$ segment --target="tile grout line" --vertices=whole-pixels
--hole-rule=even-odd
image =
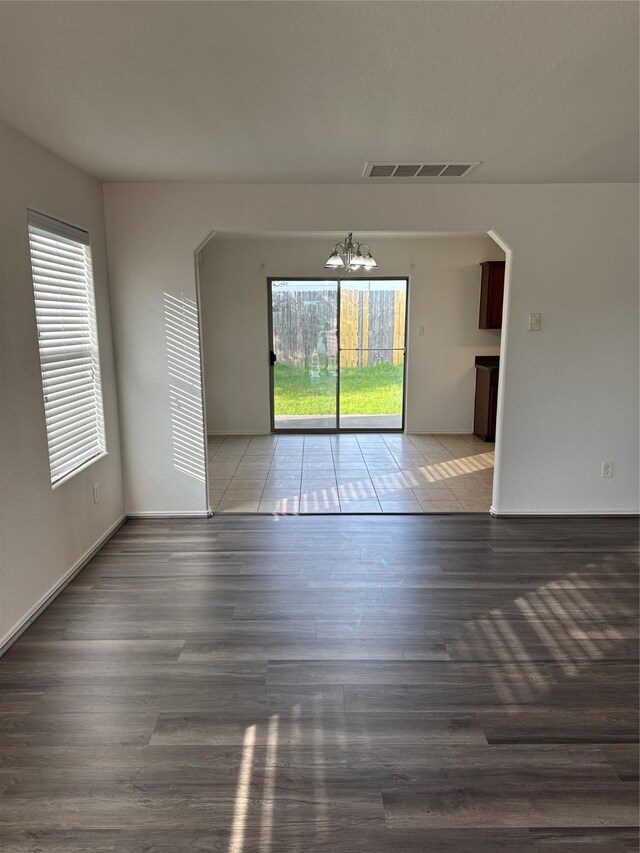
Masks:
[[[382,505],[382,500],[377,488],[373,482],[373,479],[367,461],[365,456],[364,458],[368,473],[371,482],[382,514],[388,513],[387,512]],[[393,463],[400,473],[400,469],[383,436],[382,439],[382,443],[388,452],[392,455],[393,459]]]
[[[271,460],[269,466],[269,470],[267,471],[267,475],[264,481],[264,484],[258,500],[258,513],[260,510],[260,505],[262,501],[264,493],[271,469],[273,464],[273,460],[277,446],[278,440],[280,439],[276,439],[276,442],[273,448],[271,456]]]
[[[350,501],[343,501],[340,495],[340,484],[338,484],[337,472],[335,469],[335,455],[334,458],[334,472],[336,480],[340,513],[346,513],[348,510],[346,505]],[[355,438],[359,451],[366,468],[366,463],[362,454],[362,450],[356,433]],[[381,506],[378,500],[376,498],[376,502],[378,505],[378,511],[382,512]],[[367,467],[367,472],[368,478],[373,488],[373,485]],[[333,454],[333,444],[332,446],[332,456]]]

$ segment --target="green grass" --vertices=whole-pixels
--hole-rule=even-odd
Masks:
[[[354,368],[342,368],[340,376],[341,415],[390,414],[402,414],[403,366],[384,363],[372,367]],[[293,367],[277,362],[274,369],[275,411],[276,416],[297,415],[322,415],[335,413],[336,401],[336,377],[322,372],[316,381],[311,381],[310,370]]]

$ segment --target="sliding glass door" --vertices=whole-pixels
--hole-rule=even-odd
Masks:
[[[339,378],[339,426],[344,429],[399,430],[403,428],[404,366],[407,281],[403,280],[368,279],[340,281]]]
[[[337,344],[338,312],[338,281],[270,280],[272,391],[272,425],[275,430],[335,430],[337,426],[338,349]]]
[[[407,279],[289,280],[269,279],[269,298],[272,426],[275,431],[402,430],[404,423],[404,367],[407,289]]]

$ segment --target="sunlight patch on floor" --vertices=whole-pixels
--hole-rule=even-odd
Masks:
[[[242,759],[239,773],[234,806],[233,820],[229,844],[229,853],[243,853],[246,827],[247,813],[250,801],[253,760],[256,736],[256,726],[253,725],[246,729],[244,739]]]

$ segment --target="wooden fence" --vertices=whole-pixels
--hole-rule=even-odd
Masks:
[[[383,362],[401,365],[403,361],[406,309],[406,291],[390,290],[358,290],[342,289],[341,294],[340,313],[341,335],[341,366],[346,367],[362,367]],[[332,368],[337,362],[337,336],[336,332],[337,296],[336,291],[274,291],[272,300],[274,345],[280,362],[297,367],[312,366],[317,363],[320,369]]]

